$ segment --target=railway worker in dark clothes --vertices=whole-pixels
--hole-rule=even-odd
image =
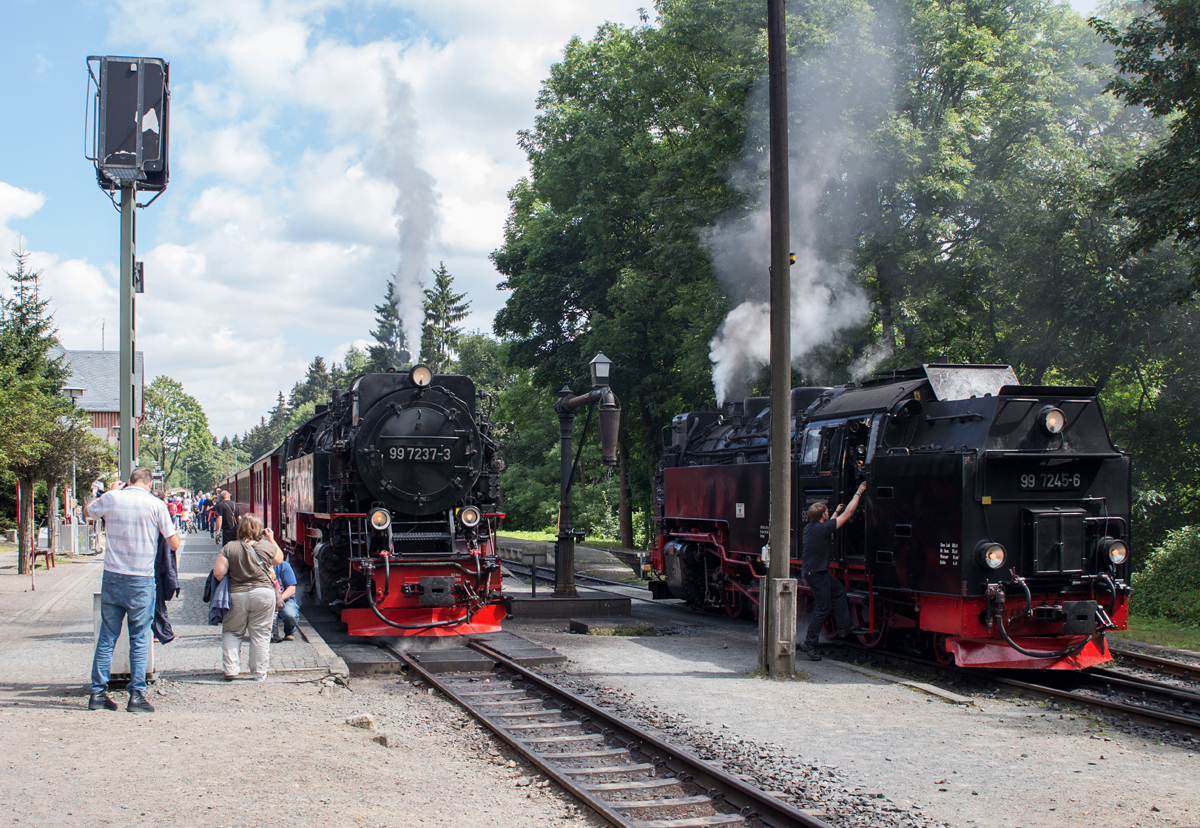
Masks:
[[[101,596],[101,625],[94,653],[88,710],[117,710],[117,705],[107,694],[114,646],[124,620],[128,627],[130,674],[128,712],[155,712],[146,699],[146,672],[156,594],[155,565],[160,534],[173,553],[182,544],[165,504],[152,494],[152,472],[141,466],[133,471],[126,488],[115,487],[84,507],[84,517],[105,518],[107,538]]]
[[[277,622],[282,624],[282,637],[278,640],[289,641],[294,640],[299,618],[299,607],[296,595],[297,579],[290,564],[286,560],[273,567],[273,575],[284,603],[278,611]]]
[[[815,606],[802,647],[810,660],[817,661],[822,658],[816,649],[822,627],[832,610],[835,617],[840,637],[867,632],[860,628],[852,628],[847,597],[844,586],[829,572],[829,563],[832,555],[834,532],[851,519],[867,486],[863,481],[844,510],[840,504],[831,516],[826,502],[817,502],[810,507],[808,513],[809,522],[804,526],[802,572],[813,594]]]
[[[216,510],[216,530],[218,541],[223,546],[237,541],[237,528],[239,520],[237,505],[230,498],[229,491],[222,491]]]

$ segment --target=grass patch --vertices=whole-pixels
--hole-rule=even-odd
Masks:
[[[619,627],[590,629],[588,635],[599,636],[635,637],[646,636],[655,636],[656,632],[654,627],[649,625],[624,625]]]
[[[1200,651],[1200,628],[1195,625],[1153,617],[1130,615],[1128,622],[1128,629],[1123,631],[1109,631],[1107,635],[1176,648]]]
[[[555,542],[558,537],[553,533],[541,531],[515,531],[505,530],[497,534],[501,537],[506,537],[530,541]],[[600,545],[621,548],[621,544],[619,540],[608,538],[593,537],[587,536],[581,545],[592,546]]]

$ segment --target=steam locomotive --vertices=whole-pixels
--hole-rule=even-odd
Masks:
[[[506,613],[501,596],[501,571],[495,548],[501,463],[488,414],[477,409],[476,385],[467,376],[434,374],[426,365],[416,365],[409,372],[365,374],[345,390],[332,392],[329,404],[317,406],[317,415],[287,436],[282,444],[221,483],[244,509],[253,511],[272,527],[293,564],[310,572],[317,600],[335,612],[355,636],[441,636],[498,631]]]
[[[1109,659],[1104,630],[1125,628],[1129,612],[1131,460],[1111,443],[1094,387],[1021,386],[1010,365],[929,364],[884,375],[858,385],[791,390],[792,489],[791,577],[800,577],[800,540],[809,505],[847,503],[861,481],[868,487],[857,513],[836,534],[831,572],[846,586],[855,624],[868,630],[859,641],[874,648],[890,635],[907,635],[947,664],[989,668],[1080,669]],[[721,609],[735,616],[757,614],[759,579],[768,573],[762,557],[768,534],[768,436],[772,424],[769,398],[749,398],[714,409],[675,416],[656,479],[657,541],[652,553],[654,596],[679,598],[698,608]]]

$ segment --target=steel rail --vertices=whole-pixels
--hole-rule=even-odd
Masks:
[[[1114,646],[1110,639],[1109,644],[1110,651],[1118,660],[1131,663],[1139,667],[1165,673],[1200,683],[1200,664],[1191,664],[1164,658]]]
[[[770,828],[829,828],[828,824],[727,774],[677,746],[671,745],[516,663],[481,642],[468,645],[492,661],[514,684],[526,685],[526,689],[500,690],[500,683],[485,691],[475,678],[475,691],[466,691],[461,685],[462,676],[432,674],[414,658],[388,644],[384,646],[408,665],[409,669],[461,706],[539,770],[612,825],[622,828],[684,828],[744,824],[754,817]],[[623,811],[666,810],[711,805],[713,815],[637,820]],[[627,757],[625,764],[575,769],[553,761],[557,758],[571,760]],[[587,777],[652,773],[648,780],[589,783]],[[580,752],[542,752],[537,746],[550,743],[558,747],[575,742],[584,743]],[[638,800],[605,799],[604,793],[637,792]],[[537,738],[537,733],[573,729],[577,735]],[[476,701],[471,696],[494,697],[524,695],[507,701]],[[684,796],[673,793],[655,797],[654,790],[678,791],[683,786]],[[521,703],[540,706],[505,713]],[[688,786],[701,789],[701,795],[686,795]],[[559,714],[558,722],[533,722],[529,720],[551,718]],[[646,757],[645,762],[634,758],[635,754]],[[521,737],[522,732],[532,732],[532,737]]]
[[[876,649],[869,649],[851,642],[839,642],[839,646],[872,654],[881,658],[888,658],[978,681],[985,681],[1014,689],[1025,694],[1051,700],[1061,700],[1108,712],[1116,712],[1136,721],[1157,726],[1168,724],[1176,729],[1200,736],[1200,716],[1183,715],[1144,706],[1111,700],[1033,682],[1016,679],[996,673],[953,667],[907,655]],[[1160,694],[1168,689],[1180,696],[1189,695],[1155,682],[1140,681],[1123,675],[1119,680],[1131,689],[1148,689]],[[1115,678],[1100,675],[1093,680],[1110,684]],[[1088,670],[1077,675],[1086,679]]]

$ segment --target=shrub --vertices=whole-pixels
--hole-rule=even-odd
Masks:
[[[1200,625],[1200,526],[1186,526],[1169,533],[1165,541],[1151,553],[1142,571],[1132,576],[1131,612],[1138,615],[1159,617],[1185,623]]]

